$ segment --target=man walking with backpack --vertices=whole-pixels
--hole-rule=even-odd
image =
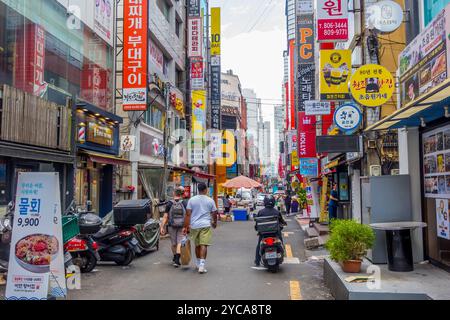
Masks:
[[[183,230],[184,223],[187,210],[187,200],[183,200],[184,188],[180,187],[175,190],[174,200],[169,202],[166,207],[166,212],[164,215],[161,227],[161,234],[164,235],[166,234],[166,227],[168,224],[168,230],[171,240],[172,245],[173,259],[173,266],[177,268],[181,266],[180,260],[181,254],[181,243],[184,237]]]
[[[212,233],[212,228],[217,228],[217,215],[218,211],[214,200],[207,196],[207,185],[201,182],[198,186],[199,195],[191,198],[187,206],[187,210],[183,234],[188,234],[190,232],[191,240],[195,242],[195,250],[197,259],[196,263],[199,273],[203,274],[207,272],[206,268],[207,248],[211,245]]]

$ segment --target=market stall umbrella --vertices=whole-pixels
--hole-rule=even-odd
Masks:
[[[263,185],[247,177],[243,176],[239,176],[230,180],[223,184],[223,188],[227,188],[239,189],[244,188],[246,189],[259,188]]]

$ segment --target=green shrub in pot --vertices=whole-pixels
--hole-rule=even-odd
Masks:
[[[373,248],[375,240],[375,232],[369,226],[361,224],[353,220],[332,220],[330,227],[330,237],[326,244],[326,248],[330,251],[331,258],[335,261],[343,264],[344,271],[349,272],[359,272],[361,267],[361,262],[369,249]],[[355,264],[356,270],[351,271],[347,269],[349,263]]]

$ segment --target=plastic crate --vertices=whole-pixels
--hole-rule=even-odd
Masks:
[[[247,209],[234,209],[233,211],[234,221],[248,221],[248,213]]]
[[[80,234],[80,231],[78,222],[78,218],[75,216],[64,216],[62,217],[63,235],[63,242],[65,243],[79,234]]]

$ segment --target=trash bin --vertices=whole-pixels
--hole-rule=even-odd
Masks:
[[[412,248],[411,232],[408,228],[403,230],[390,230],[386,231],[387,252],[388,256],[388,267],[390,271],[401,272],[409,272],[414,271],[414,266]]]

